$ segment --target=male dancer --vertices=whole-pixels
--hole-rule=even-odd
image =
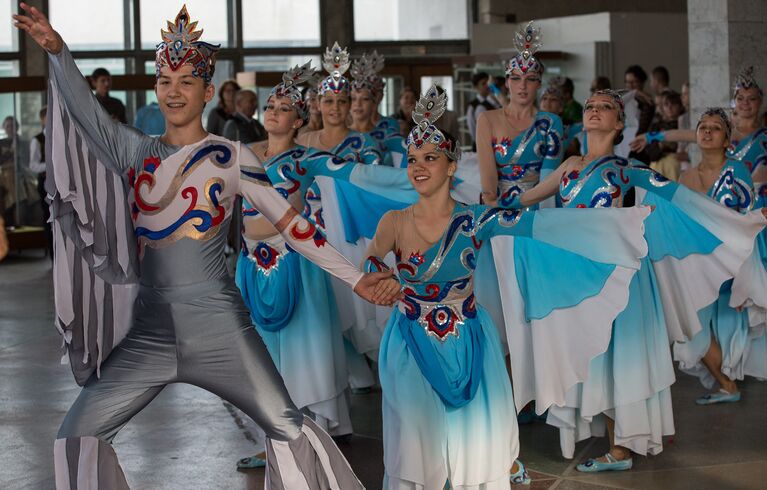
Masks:
[[[115,123],[96,101],[59,34],[36,8],[20,3],[26,15],[14,15],[15,25],[29,34],[50,56],[50,115],[48,127],[51,161],[48,185],[54,219],[57,323],[64,335],[75,376],[84,387],[61,426],[54,450],[57,488],[127,488],[127,482],[110,443],[120,429],[169,383],[186,382],[210,391],[235,404],[267,432],[267,488],[362,488],[360,483],[330,437],[297,410],[250,319],[232,279],[227,274],[222,254],[236,194],[241,194],[273,223],[291,246],[355,288],[356,293],[378,304],[392,304],[399,294],[399,285],[386,275],[362,275],[331,247],[326,247],[324,237],[272,188],[258,159],[242,145],[204,132],[201,121],[202,108],[215,95],[211,81],[218,47],[198,40],[201,35],[184,7],[162,36],[156,55],[158,101],[167,123],[163,137],[149,138],[133,128]],[[123,194],[122,177],[130,186],[127,204]],[[122,342],[120,327],[127,323],[130,327]]]

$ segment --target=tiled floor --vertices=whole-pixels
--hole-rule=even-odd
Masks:
[[[693,399],[703,392],[695,380],[682,374],[672,389],[675,409],[676,436],[668,441],[661,456],[635,459],[634,471],[612,474],[582,475],[574,470],[576,462],[606,452],[605,439],[594,439],[578,444],[573,462],[561,458],[557,432],[540,421],[520,428],[521,457],[531,471],[534,490],[565,490],[610,488],[663,489],[767,489],[767,384],[751,380],[742,384],[743,401],[735,405],[696,407]],[[29,255],[15,256],[0,265],[0,489],[53,488],[52,445],[59,423],[78,392],[67,366],[60,364],[60,337],[52,325],[53,304],[49,261]],[[253,453],[253,447],[219,399],[195,387],[176,385],[170,386],[117,436],[116,448],[133,489],[263,488],[263,471],[236,472],[236,459]],[[383,473],[381,435],[380,392],[352,397],[352,412],[357,436],[341,447],[367,488],[379,488]]]

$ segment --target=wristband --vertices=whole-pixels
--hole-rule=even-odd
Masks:
[[[661,142],[665,140],[665,136],[663,131],[653,131],[646,133],[645,137],[648,144],[655,142]]]

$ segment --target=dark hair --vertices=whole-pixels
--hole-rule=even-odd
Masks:
[[[481,81],[486,79],[489,80],[489,75],[485,72],[479,72],[474,74],[473,74],[471,78],[472,85],[475,86],[481,82]]]
[[[47,115],[47,106],[44,106],[40,109],[39,113],[39,117],[41,118]]]
[[[662,95],[665,101],[667,101],[671,104],[679,105],[683,107],[681,95],[673,90],[663,91]]]
[[[404,86],[401,90],[399,94],[399,98],[400,98],[407,92],[412,92],[417,99],[418,95],[416,91],[410,86]]]
[[[630,65],[626,70],[624,74],[631,74],[635,76],[641,83],[645,83],[648,77],[646,73],[641,66],[637,65]]]
[[[594,81],[596,90],[598,91],[600,90],[604,90],[611,89],[611,83],[609,78],[605,76],[597,76]]]
[[[219,88],[218,93],[219,100],[218,101],[218,106],[221,107],[223,106],[223,93],[226,88],[231,85],[235,88],[235,92],[241,90],[241,88],[235,80],[230,79],[223,82]]]
[[[670,80],[670,76],[667,68],[663,66],[656,66],[652,71],[652,76],[661,82],[665,85],[668,85]]]
[[[569,78],[565,78],[561,85],[562,91],[571,94],[574,92],[574,84],[572,80],[568,77]]]
[[[111,76],[110,72],[106,69],[102,67],[99,67],[94,70],[91,75],[91,80],[95,82],[98,78],[103,77],[111,77]]]

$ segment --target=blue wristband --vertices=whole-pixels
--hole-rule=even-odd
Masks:
[[[648,144],[655,142],[661,142],[665,140],[665,136],[663,131],[651,131],[646,134],[646,140]]]

